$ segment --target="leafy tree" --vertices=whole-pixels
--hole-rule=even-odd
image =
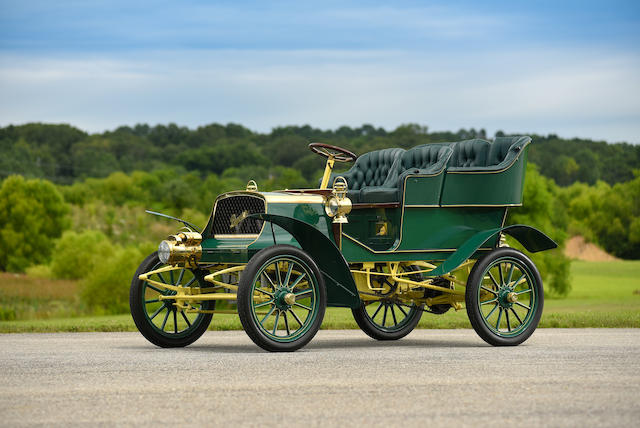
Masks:
[[[29,265],[45,263],[49,259],[54,243],[54,239],[60,236],[69,225],[68,213],[69,208],[53,184],[47,181],[36,179],[26,180],[21,176],[11,176],[2,182],[0,189],[0,270],[6,271],[23,272]]]
[[[107,237],[102,233],[96,230],[88,230],[80,233],[73,231],[66,231],[63,235],[56,243],[51,262],[51,272],[55,278],[66,279],[78,279],[83,278],[89,274],[93,269],[114,253],[115,249]]]

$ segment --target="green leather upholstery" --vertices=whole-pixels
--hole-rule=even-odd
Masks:
[[[449,162],[449,170],[462,169],[469,169],[486,166],[490,146],[490,142],[480,139],[473,139],[459,142],[453,144],[453,154]]]
[[[496,137],[494,141],[490,142],[480,139],[467,140],[453,144],[454,153],[449,163],[448,171],[490,171],[503,169],[512,163],[524,147],[531,142],[530,137],[522,136],[514,137]]]
[[[349,192],[347,196],[351,199],[352,203],[356,203],[360,202],[360,190],[366,187],[372,187],[376,188],[382,186],[397,159],[406,151],[400,148],[389,148],[366,153],[359,157],[351,169],[343,173],[333,173],[330,178],[329,184],[330,186],[337,175],[343,176],[347,180]]]
[[[400,170],[399,179],[410,174],[436,174],[440,172],[444,169],[453,153],[452,147],[448,144],[427,144],[415,147],[405,152],[400,159]]]
[[[492,142],[477,139],[454,143],[454,154],[448,166],[440,201],[440,206],[487,206],[518,205],[522,203],[522,198],[526,168],[526,147],[532,140],[528,137],[498,137]]]
[[[395,162],[382,186],[374,187],[365,187],[360,190],[359,201],[362,203],[372,203],[399,202],[401,198],[405,176],[417,174],[424,175],[440,174],[444,169],[452,153],[451,147],[446,144],[425,144],[410,149],[403,153]]]
[[[420,145],[407,150],[392,148],[369,152],[359,157],[351,169],[342,173],[333,173],[330,178],[330,185],[336,176],[341,175],[348,181],[348,196],[353,203],[384,203],[399,202],[402,198],[407,177],[417,176],[409,179],[416,182],[407,191],[413,204],[439,205],[441,193],[446,200],[463,193],[468,195],[454,203],[463,204],[466,197],[472,199],[488,192],[483,186],[489,178],[474,174],[459,174],[464,173],[501,171],[511,166],[525,147],[531,142],[530,137],[497,137],[492,143],[478,138],[454,143],[436,143]],[[459,173],[448,175],[445,181],[445,170]],[[515,187],[505,183],[504,188]],[[470,185],[466,180],[472,180],[474,184]],[[474,190],[478,186],[483,187]]]
[[[531,142],[531,138],[526,136],[517,136],[513,137],[496,137],[494,141],[492,142],[487,161],[487,170],[499,170],[507,167],[513,163],[513,162],[524,148]]]

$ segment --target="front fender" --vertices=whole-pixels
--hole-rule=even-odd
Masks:
[[[309,254],[315,261],[324,277],[327,291],[327,302],[329,306],[338,306],[356,308],[361,304],[357,288],[350,271],[348,264],[340,251],[328,237],[311,225],[296,219],[284,216],[263,213],[250,216],[278,225],[292,235],[298,242],[303,250]]]
[[[450,272],[455,269],[468,259],[486,242],[494,238],[500,233],[504,233],[513,237],[525,247],[525,249],[531,252],[537,252],[557,248],[558,244],[542,232],[530,226],[524,225],[513,225],[505,227],[482,231],[477,233],[470,238],[440,265],[435,269],[427,274],[430,276],[440,276]]]

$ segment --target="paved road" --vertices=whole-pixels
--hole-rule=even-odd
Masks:
[[[411,426],[518,426],[638,426],[640,419],[640,329],[539,329],[529,341],[516,348],[495,348],[487,346],[470,330],[417,330],[403,340],[393,343],[374,342],[359,331],[321,331],[306,349],[290,354],[263,353],[241,332],[209,332],[189,348],[166,350],[153,347],[137,333],[0,334],[0,426],[44,425],[159,425],[187,425],[318,426],[322,425]]]

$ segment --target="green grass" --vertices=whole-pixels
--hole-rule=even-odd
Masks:
[[[640,261],[590,262],[577,261],[572,263],[572,278],[573,288],[568,297],[560,299],[547,297],[540,327],[592,327],[597,328],[608,327],[640,327]],[[4,321],[0,322],[0,333],[35,332],[121,331],[137,331],[129,314],[122,315]],[[442,316],[424,314],[418,328],[471,328],[465,310],[455,311],[451,310]],[[352,329],[357,328],[349,309],[328,308],[322,327],[324,329]],[[233,330],[242,329],[237,315],[219,314],[214,316],[210,330]]]

